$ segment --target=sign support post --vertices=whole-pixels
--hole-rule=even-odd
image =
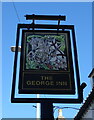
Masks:
[[[49,102],[47,103],[43,102],[45,103],[41,103],[41,120],[46,120],[46,119],[50,120],[54,120],[53,113],[53,103]]]

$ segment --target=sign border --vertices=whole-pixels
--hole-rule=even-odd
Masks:
[[[45,102],[48,103],[46,102],[55,103],[79,103],[83,102],[83,91],[84,87],[83,84],[84,84],[83,82],[80,86],[80,81],[79,70],[78,65],[77,52],[76,43],[75,34],[74,25],[51,25],[35,24],[18,24],[17,27],[17,31],[16,44],[16,48],[14,62],[14,66],[13,79],[11,93],[11,102],[14,103],[41,103]],[[71,31],[71,33],[73,40],[74,57],[75,61],[76,72],[77,86],[77,95],[79,95],[75,98],[74,99],[72,95],[72,98],[18,98],[15,96],[16,80],[17,63],[18,55],[18,49],[20,34],[20,30],[25,29],[31,29],[29,28],[33,29],[31,28],[35,29],[33,28],[48,29],[55,29],[59,28],[57,29],[67,30],[67,29]]]
[[[72,54],[71,46],[70,31],[59,31],[58,34],[59,35],[65,34],[67,38],[66,41],[67,52],[68,62],[67,60],[68,64],[68,71],[55,71],[39,70],[25,70],[24,65],[25,67],[24,63],[25,65],[25,58],[26,56],[25,51],[26,47],[25,49],[26,45],[25,47],[26,41],[26,32],[28,35],[31,31],[31,33],[36,35],[37,34],[39,33],[41,35],[57,35],[57,31],[55,30],[56,31],[44,30],[36,30],[35,29],[34,34],[32,30],[22,30],[22,34],[21,49],[20,63],[20,67],[19,82],[19,94],[75,94],[75,85],[73,65]],[[52,75],[56,74],[58,75],[62,75],[67,74],[65,75],[69,76],[69,80],[67,80],[71,82],[67,82],[71,85],[67,86],[69,88],[63,89],[65,88],[59,89],[61,88],[57,89],[50,89],[49,87],[44,89],[43,89],[42,85],[41,88],[37,88],[37,85],[36,88],[27,88],[27,90],[24,86],[23,88],[23,82],[25,81],[23,81],[25,77],[24,78],[24,74],[32,74],[32,75],[36,74],[45,75],[50,75],[48,74]]]

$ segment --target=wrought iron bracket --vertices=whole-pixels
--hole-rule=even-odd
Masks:
[[[14,103],[41,103],[45,102],[48,103],[46,102],[55,103],[79,103],[83,102],[83,90],[86,86],[86,83],[84,83],[80,84],[80,82],[79,72],[78,65],[77,52],[76,45],[75,34],[74,25],[60,25],[60,21],[62,20],[65,21],[66,17],[67,16],[53,16],[37,15],[26,15],[26,20],[31,20],[31,19],[33,20],[32,24],[18,24],[17,29],[16,47],[14,62],[14,66],[13,79],[12,85],[11,98],[11,102]],[[19,41],[20,35],[20,30],[25,28],[28,29],[33,29],[34,32],[35,30],[35,28],[42,29],[52,29],[58,32],[60,29],[60,31],[65,30],[70,30],[72,34],[73,42],[73,46],[75,63],[76,73],[77,73],[76,75],[78,92],[78,98],[64,98],[66,99],[58,98],[16,98],[15,96],[16,76],[17,68],[18,52]],[[58,20],[58,25],[52,25],[40,24],[36,24],[35,25],[34,20]]]

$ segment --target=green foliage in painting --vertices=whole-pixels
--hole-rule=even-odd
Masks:
[[[65,42],[66,38],[65,35],[28,35],[27,38],[26,43],[27,41],[26,46],[26,69],[34,69],[51,70],[66,70],[67,68],[67,63],[66,56],[64,52],[65,52],[66,43]]]

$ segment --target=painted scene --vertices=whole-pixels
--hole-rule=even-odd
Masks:
[[[65,34],[59,35],[36,35],[28,34],[26,38],[26,61],[25,68],[27,69],[31,69],[35,70],[39,69],[44,70],[61,70],[66,71],[68,67],[67,63],[66,46],[66,36]]]

